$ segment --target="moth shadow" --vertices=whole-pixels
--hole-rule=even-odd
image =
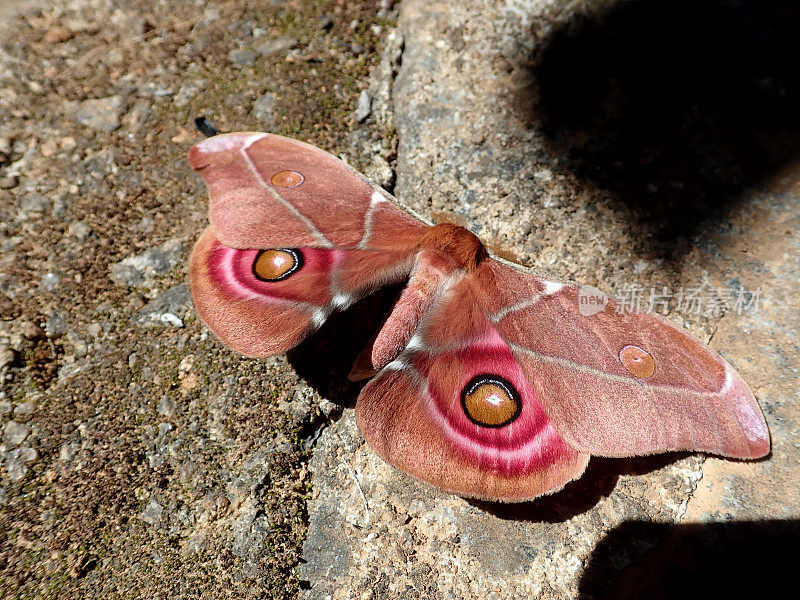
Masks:
[[[667,453],[658,455],[623,458],[613,458],[592,457],[583,476],[569,483],[559,492],[527,502],[517,503],[506,503],[469,500],[470,504],[501,519],[534,522],[562,522],[590,510],[604,497],[610,495],[622,475],[641,475],[661,469],[691,454],[689,453]]]
[[[800,4],[793,0],[633,0],[575,15],[539,41],[521,73],[523,83],[517,100],[523,119],[541,130],[549,144],[555,162],[584,180],[612,193],[597,201],[609,203],[610,210],[629,209],[642,251],[675,260],[690,249],[692,238],[709,232],[720,220],[727,220],[744,201],[742,191],[762,184],[780,190],[779,175],[789,176],[784,181],[797,182],[800,172],[800,45],[796,42],[800,23]]]
[[[357,396],[367,381],[351,382],[348,375],[357,357],[386,319],[406,284],[402,283],[384,287],[361,300],[346,310],[332,314],[325,324],[300,344],[287,352],[287,360],[301,377],[322,396],[342,407],[354,408]]]
[[[728,598],[767,598],[784,596],[786,590],[794,589],[796,549],[800,543],[800,520],[766,520],[673,525],[669,524],[634,521],[625,522],[610,531],[595,549],[588,561],[579,584],[579,598],[583,600],[603,599],[620,600],[647,598],[652,600]]]

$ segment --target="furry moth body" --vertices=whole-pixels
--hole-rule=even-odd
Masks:
[[[489,255],[479,239],[463,227],[446,224],[430,226],[399,207],[390,196],[330,154],[295,140],[264,133],[232,133],[212,137],[191,148],[188,159],[207,184],[210,196],[210,224],[193,250],[190,273],[192,295],[199,315],[224,342],[246,356],[267,356],[291,349],[336,312],[386,284],[408,281],[392,312],[353,366],[352,379],[371,378],[356,401],[359,428],[373,448],[390,463],[419,479],[460,496],[519,502],[556,491],[582,474],[591,455],[618,457],[678,450],[702,451],[734,458],[756,459],[769,453],[769,434],[760,409],[747,385],[728,363],[691,335],[655,315],[617,311],[614,302],[589,317],[580,313],[577,287],[541,278]]]

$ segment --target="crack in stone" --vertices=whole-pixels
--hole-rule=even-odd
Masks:
[[[396,149],[397,157],[396,155],[393,167],[389,162],[392,173],[391,179],[386,191],[393,195],[397,179],[397,165],[399,161],[400,144],[399,143],[399,132],[396,126],[396,111],[394,102],[395,94],[395,84],[402,65],[406,46],[404,36],[398,27],[394,33],[399,37],[397,49],[392,48],[390,43],[385,52],[389,53],[396,52],[396,56],[389,56],[388,60],[390,67],[388,89],[387,107],[391,112],[391,121],[394,132],[394,145]]]
[[[696,479],[690,477],[690,481],[693,485],[687,496],[678,508],[674,517],[673,520],[675,524],[680,524],[684,515],[687,511],[690,503],[702,480],[705,474],[704,466],[707,459],[707,456],[702,456],[700,460],[699,469],[699,475]]]

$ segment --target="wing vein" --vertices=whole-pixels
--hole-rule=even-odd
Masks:
[[[540,293],[532,298],[527,299],[505,307],[500,309],[491,315],[487,313],[487,318],[494,324],[498,323],[507,316],[512,313],[530,308],[538,304],[545,294]]]
[[[598,377],[608,381],[630,385],[636,383],[636,381],[624,376],[606,372],[599,369],[578,363],[569,359],[542,354],[513,342],[505,340],[509,347],[535,360],[545,363],[554,364]],[[703,391],[674,386],[651,384],[647,383],[648,389],[662,391],[687,396],[714,397],[720,394],[719,390]]]

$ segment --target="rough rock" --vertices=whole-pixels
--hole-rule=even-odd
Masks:
[[[45,324],[45,332],[48,337],[58,337],[64,335],[67,331],[68,324],[67,321],[67,316],[65,312],[54,308],[50,313]]]
[[[359,96],[357,106],[355,113],[355,117],[358,122],[363,122],[368,118],[371,113],[372,98],[371,97],[367,90],[363,90]]]
[[[139,254],[126,258],[115,264],[111,265],[111,277],[117,284],[139,287],[145,287],[151,284],[155,277],[168,273],[178,262],[183,256],[185,249],[184,239],[175,239],[166,241],[161,247],[151,248]]]
[[[274,94],[269,93],[257,98],[253,102],[253,112],[256,117],[265,127],[270,128],[274,126],[275,117],[273,113],[273,108],[276,98]]]
[[[128,130],[133,133],[138,134],[145,131],[146,127],[152,118],[154,113],[148,102],[140,101],[135,103],[133,107],[123,118],[123,122]],[[178,97],[184,98],[178,92]]]
[[[202,91],[207,82],[206,79],[197,79],[199,80],[183,83],[175,96],[174,96],[173,101],[176,107],[182,107],[188,105],[192,98],[196,96],[198,92]],[[137,110],[135,106],[133,110]]]
[[[192,306],[188,285],[181,283],[164,291],[138,311],[132,320],[139,326],[175,325],[176,318],[180,323],[179,327],[183,325],[183,320]]]
[[[27,425],[18,423],[12,420],[7,422],[4,428],[2,438],[4,443],[11,447],[15,447],[18,446],[26,439],[30,432],[30,427]]]
[[[122,97],[118,95],[87,100],[79,103],[73,102],[67,102],[65,106],[66,114],[88,128],[100,131],[110,132],[119,128],[124,104]]]
[[[0,178],[0,188],[5,190],[14,188],[18,185],[19,181],[18,177],[11,177],[5,176]]]
[[[252,50],[245,48],[238,48],[230,51],[229,55],[229,59],[233,64],[240,65],[252,65],[255,61],[257,54]]]
[[[87,240],[90,235],[92,230],[90,226],[80,221],[73,221],[68,228],[68,234],[76,238],[77,240],[82,242]]]
[[[16,350],[5,345],[0,345],[0,368],[12,365],[16,362],[17,358],[17,354]]]
[[[48,197],[38,193],[29,193],[21,197],[20,206],[23,211],[27,213],[42,213],[48,211],[51,206],[51,201]]]
[[[60,276],[56,273],[50,272],[43,275],[39,288],[43,291],[48,292],[52,292],[59,288],[58,287],[61,281]]]
[[[34,413],[35,407],[33,402],[23,402],[14,407],[14,416],[19,418],[20,417],[25,417],[29,416]]]
[[[62,43],[72,39],[75,35],[73,31],[66,27],[60,26],[54,26],[47,31],[44,36],[44,41],[50,43]]]
[[[280,37],[278,38],[272,39],[258,46],[255,51],[264,56],[275,54],[289,50],[297,46],[297,40],[291,37]]]
[[[12,450],[6,453],[5,468],[8,474],[8,478],[13,482],[22,480],[28,472],[30,464],[34,462],[38,459],[38,452],[34,449],[27,446],[23,446]]]
[[[328,31],[319,28],[319,15],[328,10],[318,3],[235,0],[212,5],[185,0],[159,4],[142,0],[0,0],[0,113],[0,401],[0,597],[172,597],[186,592],[207,597],[296,599],[298,583],[292,573],[307,526],[305,499],[309,492],[308,451],[319,419],[334,412],[296,375],[286,358],[245,359],[229,350],[195,317],[186,285],[188,249],[208,225],[208,198],[199,176],[187,164],[186,153],[201,137],[191,122],[205,113],[224,131],[267,129],[347,154],[347,136],[356,126],[349,118],[382,42],[374,2],[328,3],[334,21]],[[231,48],[259,48],[257,55],[232,55],[243,67],[229,61]],[[299,39],[303,47],[291,62],[284,59]],[[348,48],[356,44],[366,48],[357,58]],[[19,16],[9,16],[8,4],[18,5]]]
[[[489,243],[499,245],[539,271],[561,279],[580,279],[614,293],[632,282],[671,287],[740,285],[770,298],[761,312],[684,314],[676,310],[671,317],[707,341],[741,372],[759,398],[773,436],[773,456],[760,462],[745,462],[681,455],[619,460],[593,458],[585,475],[555,495],[515,506],[469,501],[430,489],[387,466],[362,440],[350,411],[320,435],[311,465],[316,496],[309,501],[310,526],[298,575],[308,582],[305,598],[507,598],[607,597],[611,582],[629,572],[639,575],[630,585],[642,585],[652,573],[643,567],[647,555],[675,544],[670,532],[690,531],[691,523],[800,518],[800,484],[796,476],[798,460],[798,314],[791,298],[800,274],[797,193],[767,193],[752,189],[741,189],[742,202],[724,218],[704,223],[701,236],[687,238],[688,258],[669,262],[648,244],[647,225],[610,194],[567,169],[519,95],[532,97],[530,58],[553,32],[611,3],[555,3],[544,1],[496,3],[408,0],[401,5],[400,25],[406,45],[392,93],[399,141],[395,195],[418,212],[455,215]],[[785,542],[797,539],[790,529],[778,528]]]
[[[150,525],[154,525],[158,523],[162,516],[164,509],[155,499],[151,499],[141,514],[140,517],[144,522]]]

